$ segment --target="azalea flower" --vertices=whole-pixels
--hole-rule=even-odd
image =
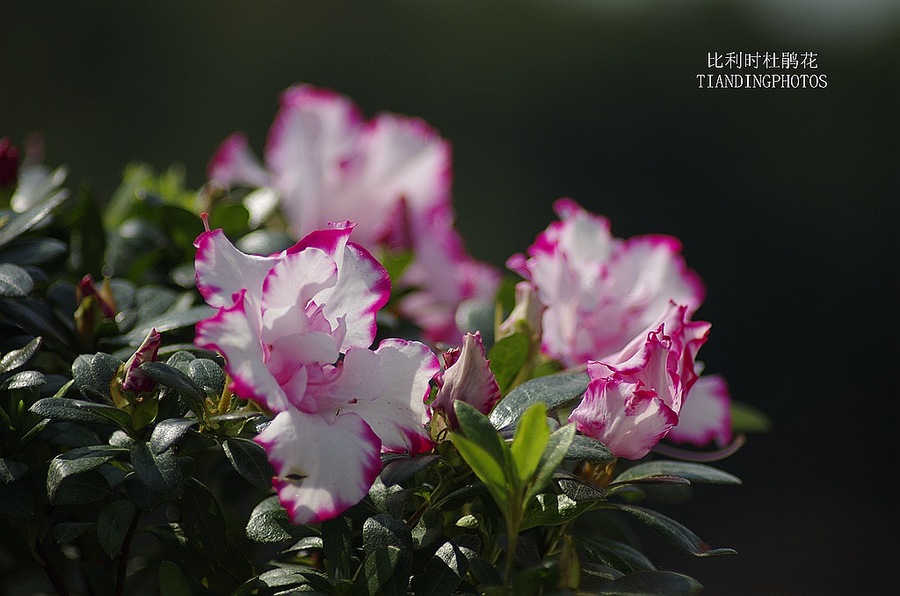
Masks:
[[[439,369],[435,355],[422,343],[393,339],[383,340],[375,350],[369,350],[376,333],[375,313],[389,300],[390,284],[386,271],[367,250],[348,240],[355,224],[347,222],[311,232],[288,250],[266,257],[243,254],[228,241],[221,230],[207,231],[197,239],[196,275],[198,289],[209,304],[220,309],[214,316],[197,324],[196,345],[223,353],[234,393],[262,404],[277,415],[255,440],[265,448],[276,472],[272,483],[294,523],[312,523],[332,518],[364,498],[381,468],[381,451],[423,452],[432,446],[423,426],[428,418],[425,403],[431,378]]]
[[[454,402],[461,400],[474,407],[483,414],[489,414],[501,397],[501,393],[495,377],[490,369],[480,332],[464,334],[462,348],[451,348],[442,355],[444,362],[444,371],[434,377],[439,389],[430,407],[435,412],[443,412],[452,430],[458,427],[458,421],[454,409]]]
[[[697,380],[695,359],[698,350],[705,343],[710,325],[705,322],[689,321],[686,316],[687,307],[671,303],[658,327],[638,337],[621,351],[604,361],[589,361],[587,365],[590,382],[584,399],[571,413],[569,420],[577,425],[578,430],[603,442],[616,457],[638,459],[646,455],[653,446],[679,423],[679,416],[689,392]]]
[[[383,112],[367,122],[352,100],[330,91],[302,84],[288,89],[280,96],[281,107],[270,130],[265,147],[265,167],[253,156],[243,135],[234,134],[223,143],[211,161],[208,173],[210,179],[221,183],[273,188],[280,197],[280,206],[292,230],[298,237],[325,226],[328,221],[352,220],[358,222],[354,240],[371,251],[396,248],[412,250],[415,259],[400,281],[404,287],[416,289],[401,302],[401,309],[421,327],[430,341],[458,340],[459,333],[452,321],[459,302],[472,297],[492,297],[500,280],[495,270],[468,257],[454,225],[450,200],[451,178],[451,149],[449,143],[422,120]]]
[[[625,240],[611,236],[608,219],[587,212],[570,199],[557,200],[553,207],[560,218],[539,235],[526,254],[511,256],[506,265],[533,284],[540,300],[546,307],[542,320],[544,353],[568,366],[578,366],[589,360],[603,360],[621,350],[651,324],[660,319],[671,301],[686,306],[688,316],[697,309],[704,298],[705,290],[699,277],[687,268],[680,254],[681,246],[677,239],[660,235],[639,236]]]
[[[730,411],[731,395],[725,379],[719,375],[706,375],[699,377],[691,389],[688,399],[686,399],[680,412],[678,424],[670,430],[666,438],[675,443],[688,443],[699,447],[703,447],[713,443],[719,446],[727,445],[732,440],[732,419]]]

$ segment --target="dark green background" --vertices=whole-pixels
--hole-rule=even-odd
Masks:
[[[0,2],[0,133],[20,143],[28,131],[39,130],[47,141],[47,163],[71,165],[70,186],[88,177],[100,196],[109,196],[127,162],[141,158],[160,168],[180,161],[194,187],[203,182],[206,163],[220,141],[233,131],[243,130],[260,151],[281,90],[297,81],[332,87],[355,98],[367,113],[388,110],[422,116],[454,143],[457,222],[475,256],[501,265],[511,253],[524,250],[552,218],[550,202],[565,195],[611,217],[615,234],[668,233],[683,239],[687,261],[708,283],[708,300],[697,316],[713,322],[713,335],[701,354],[709,370],[726,375],[737,398],[763,408],[775,418],[775,433],[756,437],[723,467],[745,478],[744,488],[700,487],[693,502],[664,509],[716,546],[734,546],[740,556],[697,561],[648,536],[647,545],[658,564],[699,577],[709,594],[806,594],[891,593],[895,585],[898,527],[898,269],[898,10],[892,2],[745,2],[397,2],[375,3],[234,2]],[[710,51],[814,51],[829,87],[818,90],[698,90],[695,75],[705,72]]]

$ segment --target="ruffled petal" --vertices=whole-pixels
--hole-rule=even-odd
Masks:
[[[227,238],[221,229],[205,232],[196,239],[195,276],[198,290],[209,305],[215,307],[232,306],[239,292],[246,291],[251,302],[257,303],[261,296],[263,283],[269,272],[280,259],[281,255],[265,257],[245,254],[236,248]]]
[[[639,459],[645,456],[678,421],[678,415],[659,399],[653,391],[643,388],[642,384],[624,381],[614,376],[594,379],[590,383],[582,401],[571,413],[569,421],[575,423],[579,431],[600,441],[609,448],[614,456],[629,459]]]
[[[266,355],[260,338],[259,313],[247,302],[243,290],[238,295],[233,305],[227,308],[222,308],[212,317],[196,324],[195,346],[220,352],[226,359],[226,370],[231,378],[231,388],[238,396],[264,404],[270,409],[277,412],[288,409],[290,404],[286,395],[265,363]]]
[[[384,267],[364,248],[347,240],[355,225],[348,222],[332,223],[328,229],[312,232],[298,242],[288,253],[313,248],[323,251],[337,264],[337,279],[333,285],[322,289],[315,297],[316,302],[323,306],[323,314],[333,326],[337,326],[339,318],[345,318],[346,334],[341,345],[342,352],[351,347],[369,347],[373,342],[377,329],[375,315],[387,302],[390,296],[390,279]]]
[[[355,412],[364,418],[381,440],[385,451],[419,453],[432,448],[424,426],[428,418],[425,401],[430,390],[429,381],[439,370],[437,358],[424,344],[397,339],[386,339],[373,351],[355,348],[348,351],[343,361],[339,377],[330,383],[309,389],[320,406],[329,410],[319,410],[325,417],[340,412]]]
[[[669,440],[679,443],[689,443],[701,448],[714,442],[719,446],[727,445],[731,441],[732,433],[730,406],[731,396],[725,379],[718,375],[700,376],[691,389],[681,409],[677,426],[672,429],[667,436]]]
[[[357,131],[361,125],[362,117],[355,105],[347,98],[333,92],[305,85],[288,88],[281,96],[281,107],[269,132],[264,158],[272,176],[273,184],[282,193],[282,208],[295,234],[301,236],[324,225],[329,218],[327,212],[329,201],[334,200],[333,189],[340,185],[345,173],[346,164],[353,161]],[[347,219],[349,215],[340,215],[331,219]]]
[[[255,439],[266,451],[276,473],[272,484],[295,525],[321,522],[335,517],[364,498],[381,469],[380,440],[360,417],[352,413],[343,414],[329,422],[319,416],[292,409],[279,414]]]
[[[266,186],[269,182],[269,175],[250,150],[245,135],[236,133],[229,137],[220,145],[209,164],[207,173],[210,180],[229,185],[238,184],[245,184],[251,186]]]

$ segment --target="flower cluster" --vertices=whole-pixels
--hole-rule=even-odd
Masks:
[[[280,97],[281,107],[267,137],[264,168],[252,154],[244,135],[234,134],[221,145],[209,166],[209,179],[224,184],[241,184],[270,189],[296,238],[337,221],[351,220],[358,224],[353,239],[368,250],[402,249],[411,251],[415,258],[399,281],[401,287],[415,290],[404,297],[400,308],[422,328],[428,340],[455,343],[460,339],[454,320],[455,309],[467,298],[492,298],[500,279],[496,270],[469,257],[454,226],[451,199],[451,149],[448,142],[422,120],[383,112],[367,122],[350,99],[327,90],[301,85],[286,90]]]
[[[233,247],[219,231],[208,231],[197,240],[197,285],[206,300],[220,312],[197,326],[197,344],[223,353],[236,394],[260,403],[278,415],[256,440],[265,448],[278,473],[273,483],[295,522],[329,519],[362,498],[378,473],[380,451],[420,452],[431,448],[425,424],[437,414],[448,429],[459,426],[453,403],[463,401],[487,414],[502,397],[479,333],[461,336],[454,322],[455,310],[465,298],[494,295],[497,274],[467,256],[453,227],[450,203],[450,151],[448,143],[421,120],[383,113],[367,122],[348,98],[304,85],[285,91],[265,149],[265,168],[254,159],[243,136],[236,133],[223,144],[210,164],[210,179],[222,184],[250,184],[273,192],[293,233],[305,236],[286,252],[266,257],[245,255]],[[506,265],[525,279],[517,288],[517,306],[497,332],[507,337],[523,326],[538,340],[543,356],[567,367],[586,369],[591,381],[569,418],[580,432],[601,441],[617,458],[640,459],[664,437],[701,446],[730,440],[729,393],[720,377],[699,378],[698,350],[706,341],[710,324],[690,320],[706,294],[700,278],[685,265],[677,239],[655,234],[623,240],[612,235],[608,221],[583,209],[569,198],[554,204],[560,220],[551,224],[525,253],[512,256]],[[400,311],[419,325],[426,341],[462,345],[443,354],[443,371],[424,343],[385,339],[373,352],[369,347],[376,335],[375,313],[390,300],[388,275],[371,253],[399,247],[413,252],[413,262],[398,282],[411,291],[400,300]],[[430,406],[425,405],[432,376],[437,391]]]

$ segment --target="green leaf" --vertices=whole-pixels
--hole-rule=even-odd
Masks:
[[[516,423],[521,415],[534,403],[543,402],[548,411],[576,400],[586,391],[589,379],[587,373],[561,373],[530,380],[517,386],[503,399],[499,402],[490,415],[490,421],[497,428],[503,428]]]
[[[656,460],[635,465],[620,474],[612,481],[616,484],[662,476],[670,476],[683,478],[693,483],[727,484],[734,485],[741,485],[741,480],[735,476],[713,467],[702,464],[695,463],[661,460]]]
[[[90,529],[96,525],[91,522],[63,522],[56,524],[53,528],[53,533],[54,539],[58,544],[71,543]]]
[[[0,483],[5,484],[10,484],[25,475],[28,469],[28,465],[24,463],[7,459],[0,457]]]
[[[194,383],[210,396],[217,397],[221,395],[225,387],[226,377],[222,368],[212,360],[204,358],[197,358],[189,363],[188,368],[188,375]]]
[[[733,400],[731,404],[732,430],[736,433],[740,432],[753,433],[762,433],[771,432],[773,424],[771,419],[762,411],[748,404]]]
[[[519,531],[539,526],[555,526],[571,521],[594,506],[595,502],[589,501],[577,502],[562,494],[558,495],[545,493],[536,495],[530,502]]]
[[[583,557],[591,561],[611,567],[625,574],[643,571],[652,571],[656,569],[652,562],[640,551],[629,545],[619,541],[602,538],[579,538],[578,543]]]
[[[459,428],[465,436],[469,440],[486,452],[501,468],[505,472],[510,471],[507,464],[511,463],[511,458],[508,447],[487,418],[475,408],[461,400],[456,400],[453,406],[459,422]]]
[[[613,461],[615,458],[604,444],[598,440],[585,435],[576,434],[573,438],[572,442],[565,456],[566,460],[585,461],[596,463],[604,463]]]
[[[135,518],[136,510],[133,504],[126,500],[118,500],[107,505],[100,511],[97,521],[97,538],[102,550],[112,559],[118,554],[130,527]]]
[[[190,429],[190,427],[198,423],[197,419],[181,418],[170,418],[162,421],[155,425],[150,438],[150,446],[153,453],[162,453],[178,443]]]
[[[506,476],[500,462],[495,459],[493,455],[476,443],[457,433],[451,433],[450,439],[461,455],[488,490],[502,511],[509,511],[509,501],[508,488],[506,484]]]
[[[112,402],[110,385],[124,363],[116,357],[101,352],[91,355],[79,355],[75,360],[71,368],[76,387],[87,399],[94,399],[108,403]]]
[[[138,345],[154,327],[160,333],[162,333],[194,325],[198,322],[215,314],[215,309],[205,305],[201,305],[167,312],[149,321],[143,321],[125,336],[130,345]]]
[[[10,213],[5,223],[0,222],[0,246],[4,246],[48,216],[53,209],[64,201],[68,196],[68,191],[61,190],[42,199],[22,213]]]
[[[382,251],[379,255],[379,261],[387,272],[392,283],[396,285],[402,275],[413,260],[413,253],[409,250],[397,249],[399,250],[390,250]]]
[[[505,395],[517,375],[528,360],[530,348],[530,339],[523,334],[514,334],[500,340],[493,345],[489,353],[490,368],[493,373],[500,388],[501,394]]]
[[[535,403],[527,409],[522,416],[516,429],[512,444],[510,449],[518,478],[523,483],[527,482],[534,473],[541,460],[550,435],[550,431],[546,419],[546,409],[543,403]],[[565,452],[564,449],[560,454],[560,461]],[[554,462],[554,469],[559,462]]]
[[[578,502],[585,501],[596,501],[605,498],[606,494],[604,489],[591,483],[585,481],[578,476],[562,471],[558,471],[554,473],[554,478],[564,494],[573,500]]]
[[[477,298],[472,298],[463,301],[456,310],[456,324],[463,333],[480,331],[485,349],[489,352],[494,342],[494,334],[496,306],[493,300]]]
[[[363,574],[367,578],[365,584],[369,586],[369,593],[375,593],[381,588],[385,594],[406,594],[409,579],[412,569],[413,538],[406,523],[389,515],[379,514],[367,518],[363,526],[363,547],[366,554],[369,567],[363,567]],[[396,558],[385,559],[385,549],[397,549]],[[359,574],[355,581],[357,587],[361,586]],[[379,585],[372,591],[372,586],[376,581]],[[385,563],[392,565],[389,570],[384,567]]]
[[[96,468],[119,455],[126,453],[126,450],[108,445],[91,445],[73,449],[57,456],[50,462],[47,478],[47,489],[50,500],[54,501],[59,493],[63,480],[70,476],[87,472]]]
[[[305,526],[294,526],[291,522],[287,512],[280,504],[277,495],[272,495],[259,503],[251,513],[246,528],[246,534],[249,539],[261,543],[277,543],[310,535],[314,533]]]
[[[179,567],[175,563],[165,560],[160,562],[159,571],[159,593],[168,596],[192,596],[189,582]]]
[[[353,533],[350,521],[347,517],[342,515],[322,522],[321,527],[325,560],[326,564],[331,566],[330,574],[337,579],[351,578],[350,565],[350,558],[352,546]]]
[[[429,596],[450,596],[468,572],[468,560],[462,549],[451,541],[444,544],[440,547],[426,565],[424,570],[420,577],[420,583],[415,594]]]
[[[188,375],[177,368],[160,362],[147,362],[141,365],[141,370],[160,385],[176,390],[185,401],[186,405],[198,415],[204,411],[205,394]]]
[[[28,363],[38,350],[41,344],[41,337],[36,337],[22,348],[8,352],[0,360],[0,375],[4,374],[21,367]]]
[[[111,406],[78,400],[54,397],[41,399],[31,406],[30,411],[35,414],[54,420],[63,420],[116,426],[127,433],[131,433],[131,419],[128,414]]]
[[[54,238],[32,237],[21,237],[0,249],[0,262],[11,263],[22,266],[35,265],[42,265],[58,258],[66,254],[68,249],[65,243]]]
[[[399,483],[411,477],[440,459],[439,455],[428,454],[410,457],[405,456],[393,459],[385,464],[380,475],[382,481],[385,486],[391,486]]]
[[[226,457],[237,472],[252,485],[265,490],[272,487],[272,478],[275,473],[264,449],[252,441],[240,438],[228,438],[222,444]]]
[[[83,473],[69,475],[59,483],[55,497],[51,500],[54,505],[80,505],[102,500],[113,494],[105,477],[94,469]]]
[[[0,263],[0,297],[21,298],[28,296],[33,288],[33,281],[30,275],[20,266],[8,263]]]
[[[4,380],[0,385],[0,390],[10,390],[25,389],[34,387],[38,387],[46,383],[46,379],[44,375],[37,371],[21,371]]]
[[[394,546],[386,546],[369,553],[366,557],[354,582],[352,593],[362,595],[377,594],[390,579],[400,559],[400,549]]]
[[[645,571],[624,576],[607,583],[600,588],[597,594],[601,596],[630,596],[634,595],[647,596],[696,596],[702,589],[702,585],[694,579],[684,575],[666,571]]]
[[[222,229],[227,237],[239,237],[248,229],[250,214],[248,210],[243,204],[227,204],[217,205],[211,210],[209,218],[209,224],[211,229]]]
[[[184,490],[184,480],[174,452],[171,448],[158,454],[152,450],[148,442],[139,442],[132,445],[130,452],[132,465],[136,474],[146,486],[167,498],[180,498]]]
[[[575,424],[569,424],[554,431],[545,442],[545,447],[541,455],[537,473],[526,494],[526,503],[534,496],[543,489],[563,460],[575,435]],[[517,436],[522,424],[517,429]]]
[[[605,503],[603,507],[627,512],[661,535],[672,544],[687,553],[700,557],[730,554],[736,554],[735,550],[728,548],[713,549],[685,526],[655,511],[631,505]]]

